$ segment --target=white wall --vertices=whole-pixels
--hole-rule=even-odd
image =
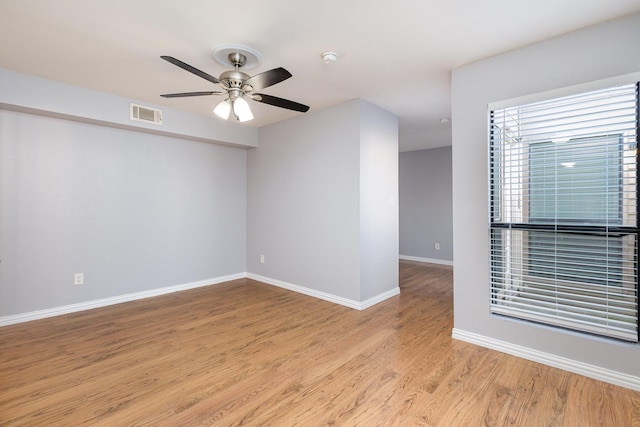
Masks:
[[[406,152],[400,153],[399,158],[400,225],[400,250],[401,258],[412,259],[450,264],[453,262],[452,187],[452,180],[451,147],[441,147],[432,149]],[[439,243],[440,249],[436,251],[434,243]]]
[[[355,305],[375,295],[397,289],[397,118],[362,101],[356,100],[262,128],[259,133],[259,147],[248,152],[248,229],[247,270],[261,279],[280,283],[298,290],[350,305]],[[362,250],[362,243],[372,243],[366,252]],[[260,263],[260,254],[265,256],[264,264]]]
[[[245,272],[246,208],[246,150],[6,110],[0,111],[0,317],[27,313],[159,288],[180,285]],[[86,275],[84,286],[73,286],[74,272]]]
[[[487,105],[493,102],[584,83],[640,71],[640,14],[580,31],[456,69],[452,73],[453,152],[454,298],[454,336],[536,358],[593,376],[604,375],[608,381],[616,378],[626,386],[640,387],[640,345],[630,344],[492,316],[489,311],[487,165]]]

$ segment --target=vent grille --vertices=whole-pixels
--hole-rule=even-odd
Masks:
[[[161,110],[130,103],[130,120],[141,121],[161,125],[162,123],[162,112]]]

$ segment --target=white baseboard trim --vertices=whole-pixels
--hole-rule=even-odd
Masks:
[[[368,299],[359,303],[358,310],[363,310],[375,305],[383,301],[391,298],[400,294],[400,288],[396,286],[396,288],[389,290]]]
[[[414,261],[426,263],[440,264],[442,265],[453,266],[453,261],[427,258],[419,257],[404,255],[399,255],[399,259],[402,260]]]
[[[349,299],[301,286],[259,275],[248,273],[247,277],[251,279],[282,288],[299,293],[355,309],[359,310],[363,310],[392,297],[397,295],[401,292],[399,287],[390,290],[361,302]]]
[[[249,278],[300,293],[359,310],[363,310],[401,293],[399,287],[380,294],[361,302],[352,300],[266,277],[244,272],[235,274],[172,286],[116,296],[46,309],[0,317],[0,327],[87,310],[147,298],[178,292],[244,278]]]
[[[241,273],[230,275],[172,286],[127,294],[106,298],[46,309],[14,315],[0,317],[0,326],[5,326],[40,319],[81,311],[137,300],[202,287],[247,277],[247,273]]]
[[[637,391],[640,391],[640,377],[633,376],[593,365],[566,358],[525,347],[494,339],[481,335],[453,328],[452,334],[453,338],[488,348],[567,371]]]

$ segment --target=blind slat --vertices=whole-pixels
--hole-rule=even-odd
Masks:
[[[637,181],[638,83],[493,111],[490,111],[490,162],[489,168],[491,309],[493,313],[638,342],[638,234]]]

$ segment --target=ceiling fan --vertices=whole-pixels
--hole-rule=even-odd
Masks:
[[[214,50],[214,58],[223,65],[234,66],[233,70],[225,71],[217,78],[171,56],[160,56],[165,60],[199,77],[221,86],[224,91],[208,91],[162,94],[161,97],[172,98],[217,95],[227,95],[215,108],[213,113],[226,120],[232,112],[237,120],[242,122],[253,119],[253,115],[245,98],[249,98],[258,102],[300,112],[305,112],[309,110],[308,106],[289,100],[270,95],[254,92],[272,86],[289,78],[293,75],[282,67],[276,68],[251,76],[239,70],[244,66],[253,67],[260,61],[259,53],[245,46],[235,45],[224,45]]]

